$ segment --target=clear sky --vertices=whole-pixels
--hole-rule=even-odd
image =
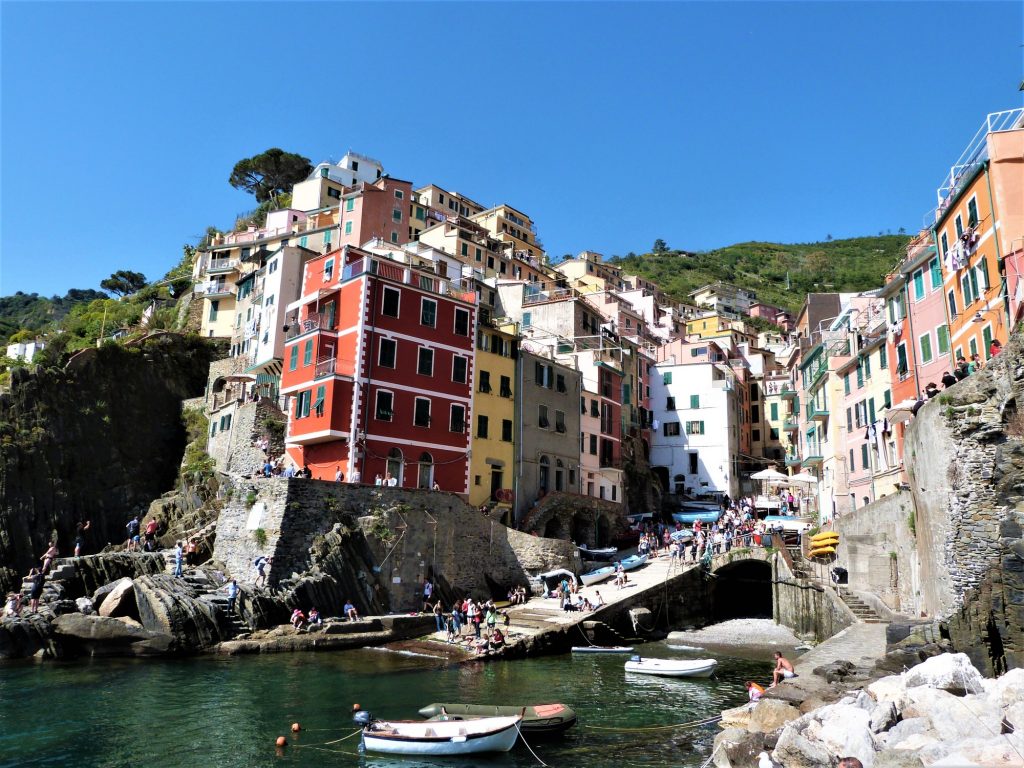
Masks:
[[[989,113],[1022,105],[1022,3],[457,3],[73,3],[0,1],[0,195],[0,292],[62,293],[72,287],[94,287],[115,269],[130,268],[157,278],[180,259],[182,243],[195,241],[208,224],[229,228],[236,214],[255,206],[250,196],[227,185],[234,162],[275,145],[318,161],[339,158],[348,148],[377,158],[393,176],[460,191],[485,204],[510,203],[531,215],[551,256],[592,248],[607,255],[647,250],[659,236],[675,248],[704,249],[752,239],[792,242],[919,228],[945,171]]]

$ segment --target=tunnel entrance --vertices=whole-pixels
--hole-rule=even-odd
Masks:
[[[745,560],[728,564],[716,571],[711,583],[711,611],[714,621],[720,621],[737,618],[773,618],[773,608],[772,571],[770,563],[758,560]]]

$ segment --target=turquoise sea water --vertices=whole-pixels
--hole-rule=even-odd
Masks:
[[[581,722],[561,740],[530,742],[535,751],[550,767],[699,766],[709,753],[718,726],[640,730],[698,720],[745,701],[744,680],[770,677],[771,663],[718,656],[719,666],[716,679],[690,680],[628,675],[622,670],[626,655],[566,656],[441,668],[436,659],[372,649],[335,653],[148,661],[107,660],[63,665],[30,663],[0,667],[0,768],[34,766],[220,768],[231,766],[364,766],[375,768],[408,768],[431,765],[527,767],[538,763],[521,742],[510,754],[434,761],[357,756],[358,736],[336,744],[326,744],[353,732],[350,709],[355,701],[379,717],[417,718],[416,709],[432,702],[513,703],[563,702],[576,709]],[[702,658],[713,654],[672,650],[659,643],[638,647],[645,656]],[[274,748],[275,737],[287,734],[292,744],[283,750]],[[288,728],[298,720],[307,729],[295,739]]]

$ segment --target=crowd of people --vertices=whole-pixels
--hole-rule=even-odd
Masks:
[[[952,370],[945,371],[940,380],[944,389],[948,389],[956,384],[972,375],[983,368],[984,364],[979,355],[974,353],[968,361],[963,355],[959,355]],[[915,416],[917,410],[924,402],[939,395],[940,391],[936,383],[930,381],[926,386],[924,392],[918,399],[918,404],[914,410]],[[993,340],[990,345],[988,353],[990,359],[1002,351],[1002,344],[997,340]]]

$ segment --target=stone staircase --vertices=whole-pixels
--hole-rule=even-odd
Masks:
[[[862,600],[847,590],[839,588],[838,593],[843,602],[847,605],[857,618],[859,622],[873,624],[879,624],[886,623],[879,616],[875,610]]]
[[[876,624],[887,623],[882,620],[874,609],[862,600],[840,585],[835,585],[836,592],[842,600],[856,617],[858,622]],[[795,578],[822,583],[818,573],[814,566],[805,559],[799,546],[790,544],[787,548],[793,564],[793,570]],[[828,587],[833,585],[824,585]]]

